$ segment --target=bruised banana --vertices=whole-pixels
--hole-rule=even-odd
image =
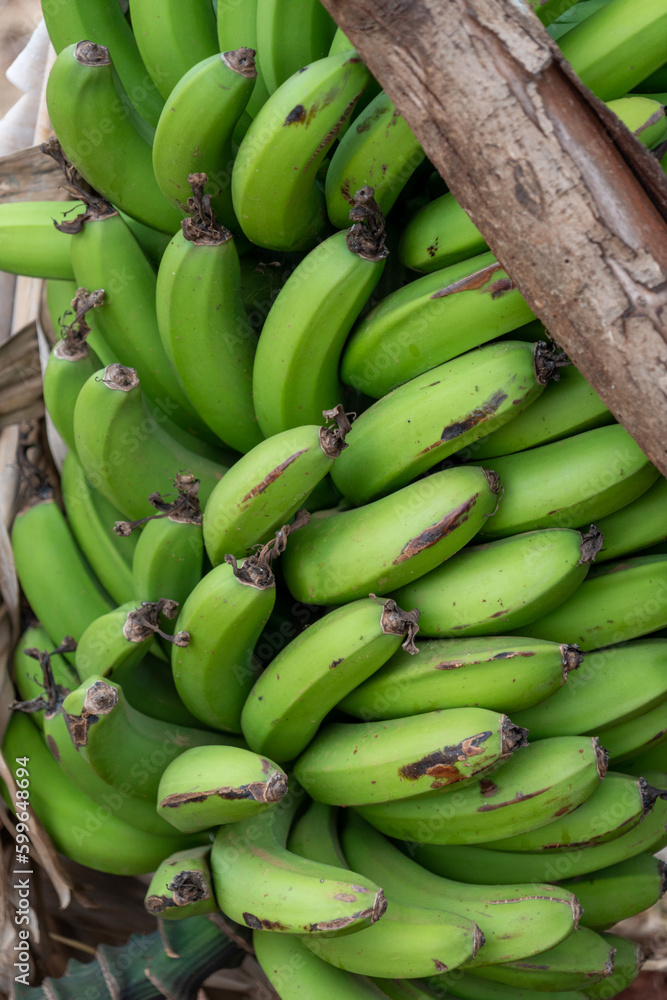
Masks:
[[[330,804],[361,806],[378,803],[383,807],[399,800],[399,813],[406,800],[421,802],[425,793],[439,791],[459,782],[469,784],[481,774],[486,774],[527,744],[526,731],[514,725],[507,716],[475,707],[439,711],[374,723],[331,723],[321,730],[294,764],[295,777],[314,800]],[[407,809],[420,815],[418,804]],[[437,801],[451,797],[438,795]]]
[[[667,478],[660,476],[654,484],[635,500],[616,511],[597,520],[597,524],[604,537],[604,543],[597,559],[598,563],[605,562],[635,553],[639,550],[655,544],[667,538]]]
[[[373,187],[362,187],[351,198],[353,208],[346,213],[345,227],[354,222],[351,228],[327,238],[301,260],[280,290],[267,315],[258,345],[253,370],[253,398],[259,424],[266,437],[300,425],[317,422],[323,410],[329,410],[342,398],[343,390],[339,378],[340,357],[348,334],[383,273],[386,257],[384,221],[373,196]]]
[[[206,504],[203,528],[203,536],[207,554],[214,567],[222,562],[227,553],[242,557],[248,554],[257,543],[263,543],[282,524],[286,523],[308,500],[311,493],[329,472],[334,462],[345,447],[345,438],[350,426],[342,405],[338,404],[332,410],[324,411],[325,424],[300,426],[271,436],[257,445],[238,460],[213,490]],[[333,419],[335,426],[327,425]]]
[[[358,505],[374,500],[405,485],[450,455],[514,418],[542,392],[555,370],[553,357],[544,344],[509,341],[483,347],[449,361],[398,387],[379,400],[357,418],[347,438],[348,448],[331,471],[332,480],[345,497]]]
[[[279,762],[292,760],[306,748],[325,716],[349,691],[375,671],[402,645],[408,655],[417,652],[414,642],[419,614],[416,610],[405,613],[391,600],[376,600],[371,597],[349,603],[328,613],[295,638],[276,656],[256,681],[245,702],[241,717],[241,728],[249,746],[257,753],[265,753]]]
[[[575,809],[591,795],[604,777],[607,765],[606,753],[594,737],[556,737],[531,743],[510,757],[491,777],[471,781],[445,794],[418,797],[357,807],[362,816],[387,835],[424,844],[446,845],[480,843],[497,840],[499,835],[521,834],[552,822],[558,812],[562,815]]]
[[[213,889],[210,861],[211,846],[208,844],[172,853],[161,862],[152,876],[145,895],[144,906],[147,911],[163,920],[182,919],[192,916],[216,912],[218,908]]]
[[[143,61],[157,90],[167,103],[173,89],[193,65],[217,52],[217,34],[215,13],[210,0],[190,0],[185,7],[176,0],[132,0],[129,12],[134,36]]]
[[[576,593],[583,583],[602,540],[594,526],[586,536],[567,528],[548,528],[520,533],[488,543],[468,546],[434,569],[391,594],[403,606],[413,604],[421,609],[420,628],[424,636],[435,637],[481,636],[512,632],[529,622],[539,619]]]
[[[372,592],[384,595],[431,570],[465,545],[493,513],[497,503],[498,480],[480,468],[460,467],[435,473],[360,508],[319,516],[315,514],[293,541],[282,563],[285,581],[293,596],[304,603],[341,604]]]
[[[488,709],[513,713],[540,702],[558,690],[566,681],[571,670],[577,669],[584,657],[574,646],[509,636],[505,637],[474,637],[467,639],[442,639],[417,641],[418,657],[400,648],[371,676],[339,701],[339,707],[345,712],[364,721],[393,718],[436,710],[478,705]]]
[[[271,761],[241,747],[225,746],[196,746],[187,750],[167,766],[160,780],[157,796],[157,814],[182,833],[191,833],[252,817],[279,802],[287,792],[288,784],[287,775]]]
[[[610,928],[616,923],[649,909],[667,892],[667,863],[646,852],[587,875],[561,881],[560,887],[575,893],[583,908],[582,925],[601,931]]]
[[[370,79],[370,74],[358,56],[349,51],[317,60],[294,74],[275,91],[257,113],[242,141],[235,159],[232,174],[232,194],[235,213],[245,234],[252,242],[273,250],[300,250],[312,247],[326,229],[327,223],[324,194],[317,184],[317,172],[327,152]]]
[[[211,861],[216,898],[223,913],[243,926],[285,934],[325,935],[358,932],[381,918],[387,905],[381,888],[368,879],[345,868],[307,860],[287,850],[285,846],[288,832],[296,809],[303,799],[303,792],[290,782],[290,789],[279,804],[261,814],[220,827],[214,839]]]

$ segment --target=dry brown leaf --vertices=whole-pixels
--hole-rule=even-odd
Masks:
[[[62,173],[56,163],[49,157],[44,155],[37,144],[0,158],[0,203],[37,200],[69,200],[70,196],[62,187]]]

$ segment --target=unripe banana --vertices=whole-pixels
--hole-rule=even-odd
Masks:
[[[410,282],[389,294],[363,318],[353,331],[344,351],[341,364],[341,377],[344,382],[375,398],[380,398],[396,387],[498,336],[509,332],[532,320],[534,316],[493,255],[487,253]]]
[[[421,640],[416,643],[419,654],[416,658],[399,648],[382,667],[339,702],[339,707],[348,714],[366,721],[393,718],[436,710],[478,705],[489,709],[511,713],[538,703],[557,691],[566,681],[571,670],[578,668],[584,656],[573,646],[507,636],[460,639]]]
[[[299,425],[318,422],[323,411],[331,409],[344,394],[339,378],[340,355],[349,332],[383,273],[386,257],[384,220],[374,199],[372,187],[362,187],[351,198],[353,208],[347,210],[345,226],[354,221],[352,228],[334,235],[323,241],[300,262],[284,284],[270,310],[262,329],[253,369],[253,392],[258,422],[267,437]]]
[[[164,859],[155,871],[146,891],[144,906],[149,913],[159,916],[163,920],[182,919],[192,916],[216,912],[218,908],[214,895],[210,865],[211,844],[172,853]]]
[[[667,741],[667,696],[661,703],[635,719],[628,720],[600,730],[598,735],[614,763],[622,761],[640,754],[656,745],[660,745]]]
[[[36,707],[34,711],[26,706],[41,696],[46,700],[45,685],[41,670],[35,665],[33,653],[37,650],[43,650],[54,646],[51,638],[41,625],[32,625],[25,630],[20,638],[13,655],[13,677],[14,685],[21,701],[16,707],[24,712],[28,711],[30,719],[43,732],[43,712]],[[52,676],[55,685],[70,690],[78,685],[79,679],[74,669],[60,653],[56,654],[52,652],[49,657]]]
[[[288,849],[302,857],[340,867],[348,867],[339,839],[337,829],[339,813],[338,808],[311,800],[307,805],[306,812],[302,810],[290,829],[287,845]]]
[[[231,5],[225,0],[217,0],[217,27],[219,52],[223,53],[243,47],[249,47],[257,51],[257,0],[246,0],[242,3]],[[257,77],[246,109],[249,116],[253,118],[269,96],[261,65],[256,65]]]
[[[325,516],[316,514],[292,543],[282,564],[285,580],[293,596],[304,603],[341,604],[372,592],[381,596],[426,573],[465,545],[494,511],[499,483],[480,468],[462,467],[435,473],[366,506]]]
[[[62,222],[73,212],[80,211],[83,207],[82,202],[44,201],[3,202],[0,206],[0,269],[11,273],[48,279],[74,279],[69,249],[71,238],[64,233],[59,233],[53,226],[54,221]]]
[[[184,6],[175,0],[132,0],[129,11],[134,36],[143,61],[158,91],[167,103],[173,89],[192,66],[204,59],[215,54],[217,50],[217,31],[215,14],[210,0],[191,0]]]
[[[659,478],[659,473],[626,430],[619,423],[587,431],[540,447],[494,459],[488,463],[501,479],[505,491],[498,515],[481,530],[483,534],[496,538],[534,529],[551,527],[574,528],[610,513],[637,499]]]
[[[640,944],[619,935],[607,933],[604,937],[616,950],[614,961],[614,969],[610,976],[597,983],[593,983],[586,987],[587,996],[592,1000],[606,1000],[623,992],[636,980],[646,959]]]
[[[257,445],[238,460],[211,493],[206,505],[203,532],[207,554],[213,565],[218,565],[228,553],[241,557],[247,555],[257,543],[264,543],[281,524],[286,523],[307,501],[313,489],[322,481],[345,446],[345,437],[351,425],[340,403],[331,410],[324,412],[325,425],[305,425],[273,435]],[[335,420],[335,426],[325,426],[331,420]]]
[[[597,559],[598,563],[620,558],[657,543],[667,538],[667,479],[661,475],[652,486],[635,500],[616,511],[597,521],[599,530],[603,533],[604,543]]]
[[[172,723],[193,728],[202,728],[202,724],[186,709],[179,697],[174,683],[170,665],[167,659],[148,653],[132,671],[122,670],[116,679],[123,689],[123,693],[131,707],[151,718],[167,723]]]
[[[491,777],[472,781],[449,793],[359,806],[359,813],[381,831],[390,836],[426,844],[451,845],[490,842],[502,835],[520,834],[550,823],[558,813],[563,815],[577,808],[592,794],[604,776],[607,764],[606,753],[594,737],[556,737],[531,743],[506,761]]]
[[[258,753],[266,753],[279,762],[292,760],[306,748],[327,713],[355,686],[376,670],[402,645],[408,654],[416,652],[414,637],[418,628],[418,611],[403,612],[393,601],[363,598],[330,612],[299,635],[280,652],[256,681],[246,700],[241,717],[242,732],[251,748]]]
[[[326,8],[317,0],[302,0],[297,4],[284,0],[257,0],[257,47],[268,92],[272,93],[294,74],[315,61],[323,58],[329,54],[330,46],[336,30],[336,25]]]
[[[232,173],[232,194],[235,212],[245,234],[253,242],[273,250],[298,250],[312,247],[327,226],[324,195],[316,183],[317,170],[370,78],[368,71],[357,55],[347,52],[317,60],[293,75],[276,90],[257,113],[238,150]]]
[[[439,366],[398,387],[371,406],[354,423],[348,437],[349,448],[332,469],[331,477],[343,495],[357,505],[376,499],[405,485],[450,455],[514,418],[541,393],[554,371],[554,362],[545,345],[513,341],[485,346]]]
[[[439,711],[376,723],[332,723],[324,727],[295,762],[294,775],[315,801],[348,806],[364,806],[372,803],[387,804],[423,798],[423,794],[441,790],[459,782],[466,782],[490,771],[513,754],[516,749],[527,746],[526,731],[515,726],[508,717],[477,707]]]
[[[381,889],[370,880],[345,868],[309,861],[287,850],[285,842],[296,809],[303,800],[303,791],[290,781],[290,790],[277,806],[261,814],[220,828],[213,843],[211,862],[216,897],[223,913],[243,926],[284,934],[328,935],[359,931],[380,919],[386,910],[386,901]]]
[[[46,307],[51,324],[51,328],[54,336],[67,327],[76,317],[77,298],[79,294],[79,287],[75,280],[53,279],[47,279],[45,283],[45,291]],[[88,345],[100,359],[101,364],[112,363],[114,359],[112,352],[101,336],[99,330],[92,328],[95,324],[94,317],[94,310],[86,311],[86,322],[92,325],[85,341]],[[101,301],[102,291],[98,290],[97,298]],[[91,294],[85,289],[81,289],[81,294]],[[86,207],[81,203],[81,210]],[[71,242],[67,248],[71,250]]]
[[[183,833],[191,833],[254,816],[279,802],[287,791],[287,775],[271,761],[240,747],[224,746],[200,746],[191,748],[170,763],[162,774],[157,795],[157,813]]]
[[[518,630],[522,634],[548,639],[559,637],[578,643],[581,649],[588,651],[637,638],[667,626],[667,555],[641,556],[619,562],[606,563],[592,572],[576,593],[551,613]]]
[[[601,542],[601,536],[594,526],[586,536],[567,528],[546,528],[540,531],[527,531],[494,541],[466,547],[444,563],[393,593],[394,598],[403,606],[412,602],[421,611],[420,627],[424,635],[432,637],[490,635],[514,631],[529,622],[539,619],[575,594],[584,581]]]
[[[89,377],[98,371],[101,365],[100,359],[89,347],[85,338],[90,328],[85,324],[80,324],[75,321],[63,332],[62,336],[51,350],[43,374],[43,391],[45,407],[50,420],[66,446],[71,451],[75,450],[75,441],[73,425],[73,414],[76,400],[81,389]]]
[[[446,996],[452,1000],[543,1000],[550,995],[543,990],[523,989],[483,979],[469,972],[460,969],[444,973],[438,976],[430,977],[426,981],[434,996]],[[588,1000],[590,993],[581,991],[559,990],[551,994],[553,1000]]]
[[[583,908],[582,925],[601,931],[610,928],[616,923],[649,909],[667,892],[667,863],[646,852],[587,875],[561,881],[560,886],[575,893]]]

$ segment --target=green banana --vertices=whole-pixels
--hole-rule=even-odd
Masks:
[[[667,536],[667,479],[661,475],[652,486],[635,500],[616,511],[597,521],[599,530],[603,533],[604,543],[597,559],[598,564],[607,561],[636,553],[640,550],[664,540]]]
[[[491,522],[485,525],[481,533],[496,538],[534,529],[552,527],[575,528],[617,510],[641,496],[661,475],[622,425],[612,424],[583,432],[561,440],[514,454],[493,459],[489,464],[501,479],[505,492],[498,513]]]
[[[122,544],[113,530],[113,525],[122,515],[99,491],[94,489],[87,481],[82,467],[74,451],[70,450],[66,454],[61,473],[61,488],[68,524],[78,544],[98,579],[112,598],[120,605],[128,601],[135,595],[132,579],[131,558],[137,542],[137,536],[126,544]]]
[[[305,812],[301,811],[291,828],[287,841],[287,849],[302,857],[339,867],[349,867],[342,849],[337,833],[338,808],[314,801],[309,801]]]
[[[667,640],[647,638],[586,654],[581,666],[565,687],[540,703],[512,715],[517,724],[528,728],[533,739],[555,736],[594,733],[630,719],[635,719],[661,703],[665,697],[664,672],[664,659],[667,652]]]
[[[183,703],[202,722],[217,729],[241,733],[241,713],[247,695],[255,680],[254,648],[273,608],[276,590],[271,562],[284,551],[288,536],[301,522],[297,521],[291,526],[286,524],[257,553],[238,563],[234,556],[226,556],[225,561],[208,572],[192,591],[180,611],[176,627],[190,634],[190,642],[186,648],[174,647],[172,654],[172,670],[176,688]]]
[[[616,923],[646,910],[655,904],[667,891],[667,863],[646,852],[587,875],[561,881],[560,887],[575,893],[583,908],[582,925],[601,931],[610,928]]]
[[[506,341],[476,349],[436,367],[391,391],[357,418],[348,436],[349,448],[331,471],[332,480],[343,495],[357,505],[373,500],[405,485],[457,451],[514,418],[541,393],[554,372],[554,361],[543,342]]]
[[[434,997],[446,996],[452,1000],[546,1000],[590,1000],[588,991],[557,990],[552,992],[534,989],[524,989],[482,979],[466,971],[460,969],[444,973],[439,976],[431,977],[426,981]]]
[[[113,0],[91,3],[86,0],[61,0],[50,2],[42,2],[42,11],[50,39],[57,53],[82,39],[87,39],[109,47],[117,71],[128,99],[139,114],[151,125],[155,126],[163,105],[163,101],[141,57],[134,34],[119,5]]]
[[[607,728],[601,729],[598,734],[601,741],[609,753],[610,759],[616,763],[633,757],[654,746],[659,745],[667,741],[667,694],[664,700],[658,705],[635,719],[623,721]]]
[[[217,22],[218,46],[221,53],[247,46],[257,51],[257,0],[245,0],[241,3],[231,4],[226,0],[217,0]],[[269,96],[261,65],[256,65],[257,75],[246,111],[253,118]]]
[[[85,794],[61,769],[51,755],[39,732],[21,712],[13,714],[6,729],[2,744],[3,755],[14,773],[22,775],[13,765],[27,757],[30,780],[30,803],[37,817],[45,828],[56,849],[79,864],[114,875],[135,875],[153,871],[167,854],[186,847],[183,836],[162,837],[139,829],[122,820],[111,808],[102,808]],[[21,819],[25,819],[25,800],[21,799],[16,810]],[[3,784],[3,794],[9,802],[8,792]]]
[[[270,309],[262,330],[253,369],[253,393],[258,423],[267,437],[288,429],[318,421],[321,413],[342,398],[343,390],[339,380],[339,362],[343,346],[351,328],[383,273],[386,256],[384,222],[373,196],[373,188],[366,187],[358,189],[352,199],[353,209],[346,216],[355,223],[348,231],[337,233],[324,240],[301,261],[286,281]]]
[[[520,634],[548,639],[563,638],[578,643],[581,649],[588,651],[637,638],[667,626],[667,555],[641,556],[626,560],[607,563],[594,570],[576,593],[551,613],[518,630]]]
[[[619,765],[619,769],[627,773],[638,775],[642,775],[645,771],[650,771],[667,772],[667,749],[663,744],[659,743],[628,761],[624,761]]]
[[[257,49],[268,93],[272,93],[294,74],[315,61],[327,57],[337,27],[331,16],[319,0],[301,0],[297,4],[291,0],[257,0],[256,8],[257,28]]]
[[[279,802],[288,790],[288,776],[271,761],[240,747],[228,746],[196,746],[187,750],[168,765],[161,777],[157,795],[157,813],[182,833],[192,833],[255,816]]]
[[[217,224],[204,189],[207,174],[199,173],[187,176],[194,195],[187,200],[188,217],[165,251],[160,264],[155,291],[157,324],[163,347],[192,405],[213,433],[231,447],[245,453],[263,439],[255,417],[252,398],[252,369],[256,346],[256,338],[248,319],[242,299],[238,253],[230,231]]]
[[[211,848],[210,844],[172,853],[164,859],[157,868],[149,883],[143,905],[147,911],[163,919],[182,919],[192,916],[216,912],[218,908],[214,895],[210,867],[210,856]]]
[[[65,221],[70,214],[81,210],[82,202],[44,200],[46,201],[31,201],[3,202],[0,206],[0,269],[11,273],[47,279],[74,279],[70,253],[71,238],[55,229],[53,223]]]
[[[560,367],[558,382],[549,384],[540,396],[516,418],[470,446],[465,453],[466,459],[476,461],[503,455],[508,455],[567,437],[613,422],[613,417],[600,398],[575,366]]]
[[[167,660],[149,653],[131,670],[121,670],[116,679],[123,689],[123,693],[131,707],[153,719],[193,728],[206,728],[186,708],[180,700],[173,679],[170,664]]]
[[[49,491],[18,512],[13,523],[11,538],[14,560],[20,584],[33,611],[55,643],[59,642],[64,634],[71,635],[77,641],[91,622],[112,609],[112,603],[102,590],[76,543],[63,514]]]
[[[173,234],[178,227],[181,216],[164,198],[153,173],[151,140],[140,128],[127,106],[127,96],[117,78],[108,47],[89,41],[80,41],[63,49],[57,57],[50,71],[46,88],[46,101],[51,122],[66,155],[76,169],[100,195],[137,220],[154,229]]]
[[[275,91],[257,113],[239,147],[232,172],[232,195],[235,212],[244,233],[253,242],[272,250],[300,250],[312,247],[327,228],[324,194],[317,185],[317,172],[327,152],[370,79],[368,71],[357,55],[349,52],[317,60],[293,75]]]
[[[266,753],[279,762],[291,760],[305,750],[327,713],[355,686],[376,670],[402,645],[408,655],[418,652],[413,640],[418,628],[418,611],[403,612],[392,600],[376,600],[371,597],[352,602],[328,613],[295,638],[277,655],[256,681],[245,702],[241,717],[241,728],[249,746],[257,753]]]
[[[294,598],[304,603],[341,604],[372,592],[382,596],[431,570],[465,545],[494,511],[499,487],[497,479],[480,468],[460,467],[437,472],[364,507],[330,514],[315,514],[290,547],[282,564],[285,581]]]
[[[347,869],[305,859],[287,850],[285,844],[294,813],[303,798],[303,792],[290,781],[290,789],[279,804],[263,813],[219,828],[213,843],[211,862],[216,897],[223,913],[243,926],[282,934],[335,935],[348,932],[356,933],[383,917],[387,905],[381,888],[368,879]]]
[[[581,908],[572,892],[551,886],[529,883],[514,886],[490,885],[480,888],[434,875],[406,856],[386,838],[375,830],[358,815],[350,811],[342,831],[342,843],[347,861],[353,868],[382,883],[390,908],[397,902],[406,905],[422,905],[426,899],[430,905],[457,913],[477,923],[485,937],[484,946],[473,960],[466,963],[467,968],[523,959],[547,948],[553,947],[573,932],[581,915]]]
[[[254,930],[252,942],[256,958],[267,978],[283,1000],[301,1000],[302,996],[316,997],[320,995],[328,1000],[385,1000],[386,994],[365,977],[358,976],[337,968],[313,953],[296,935],[276,934],[269,930]]]
[[[159,93],[167,103],[173,89],[187,72],[196,64],[217,52],[217,31],[215,13],[210,0],[189,0],[186,6],[174,0],[131,0],[129,11],[134,37],[142,59]]]
[[[566,8],[558,18],[548,26],[548,32],[554,40],[557,40],[575,25],[580,23],[597,10],[606,5],[610,0],[579,0],[571,7]]]
[[[400,648],[371,676],[339,701],[339,707],[348,714],[366,721],[417,714],[434,710],[480,705],[488,709],[513,713],[543,700],[558,690],[566,681],[571,670],[576,670],[584,658],[575,646],[510,637],[422,640],[416,643],[419,653],[417,659]]]
[[[33,654],[35,649],[42,650],[53,645],[51,638],[41,625],[31,625],[21,635],[13,655],[13,670],[12,675],[15,687],[21,701],[19,706],[23,712],[28,711],[26,706],[45,694],[45,684],[41,672],[35,667]],[[74,669],[69,664],[63,655],[51,652],[50,657],[50,666],[54,684],[68,690],[78,685],[79,679]],[[43,731],[43,713],[37,709],[30,712],[30,718],[39,729]]]
[[[264,543],[278,527],[289,520],[299,508],[307,504],[311,493],[329,472],[334,462],[345,446],[345,438],[351,426],[341,404],[323,413],[326,422],[323,426],[305,425],[280,432],[261,442],[239,459],[213,490],[206,504],[203,528],[203,536],[207,554],[213,565],[218,565],[228,553],[241,557],[249,553],[257,543]],[[334,420],[335,426],[327,425]]]
[[[667,119],[664,105],[658,100],[632,94],[607,102],[607,107],[614,112],[643,145],[650,149],[654,149],[667,138]]]
[[[598,531],[594,527],[585,535],[568,528],[552,528],[523,532],[491,542],[466,547],[425,575],[394,592],[392,596],[400,603],[415,604],[421,611],[420,626],[423,635],[432,637],[490,635],[510,632],[557,609],[581,587],[602,540]]]
[[[410,177],[424,159],[424,151],[405,120],[385,93],[381,91],[357,116],[337,146],[327,170],[325,186],[328,216],[333,225],[341,229],[346,228],[353,192],[365,185],[372,185],[375,191],[375,198],[384,216],[390,211]]]
[[[477,790],[479,776],[493,770],[513,754],[516,749],[527,746],[527,732],[513,724],[507,716],[475,707],[439,711],[374,723],[330,723],[321,730],[294,763],[294,775],[313,799],[329,804],[360,807],[380,803],[371,808],[371,815],[382,817],[384,808],[399,800],[399,815],[402,807],[418,812],[425,793],[441,790],[459,782],[474,783]],[[429,802],[442,800],[442,796],[428,795]],[[417,805],[405,805],[417,798]]]
[[[92,674],[79,687],[68,694],[62,704],[62,710],[69,717],[67,721],[72,740],[82,756],[99,776],[111,785],[124,787],[127,795],[155,802],[161,775],[170,760],[193,746],[221,745],[238,746],[240,741],[232,736],[166,723],[144,715],[128,705],[119,684]]]
[[[532,320],[534,316],[493,254],[485,253],[426,276],[416,279],[386,295],[356,326],[344,350],[341,362],[341,377],[344,382],[375,398],[380,398],[396,387],[476,347],[513,330]]]
[[[549,26],[558,18],[559,18],[571,7],[575,0],[528,0],[528,4],[545,27]]]
[[[362,816],[387,835],[426,844],[447,845],[490,842],[502,836],[518,835],[550,823],[558,814],[563,815],[575,809],[591,795],[604,777],[607,764],[606,753],[594,737],[555,737],[531,743],[506,761],[491,777],[471,781],[447,794],[383,802],[357,807]]]
[[[157,125],[152,151],[153,167],[158,186],[169,202],[181,211],[190,194],[187,177],[194,171],[207,174],[206,192],[211,198],[211,207],[216,217],[224,226],[238,231],[231,198],[231,174],[234,158],[233,133],[245,110],[257,76],[253,49],[245,47],[210,55],[189,68],[174,84]]]
[[[135,369],[114,364],[89,377],[79,394],[73,415],[77,453],[89,482],[96,488],[127,517],[138,519],[152,512],[147,498],[151,491],[181,473],[191,473],[201,481],[200,495],[203,503],[227,470],[225,465],[216,463],[184,446],[159,425],[165,413],[156,411],[152,415],[146,407],[141,384]]]
[[[593,983],[585,988],[589,1000],[606,1000],[621,993],[629,987],[637,978],[646,958],[640,945],[636,942],[614,934],[604,934],[605,939],[616,949],[614,964],[614,970],[610,976],[598,983]]]
[[[589,984],[601,982],[613,972],[615,949],[609,941],[589,928],[581,927],[553,948],[546,949],[529,958],[477,968],[474,973],[480,978],[505,984],[516,988],[537,989],[548,989],[549,991],[586,989]]]

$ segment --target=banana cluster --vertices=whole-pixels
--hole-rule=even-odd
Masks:
[[[43,6],[56,57],[45,94],[56,137],[43,148],[63,169],[71,201],[0,205],[0,268],[45,279],[47,307],[59,338],[44,368],[44,393],[49,422],[68,448],[58,487],[43,485],[16,517],[11,542],[21,585],[35,617],[18,644],[13,667],[18,696],[2,747],[6,760],[31,757],[31,804],[59,851],[81,864],[116,874],[151,874],[146,910],[168,920],[219,912],[251,934],[258,961],[282,1000],[323,994],[332,1000],[394,1000],[613,997],[637,976],[643,957],[610,928],[653,904],[667,888],[666,866],[654,856],[667,843],[667,483],[577,370],[557,350],[467,215],[431,168],[414,134],[318,0],[130,1],[128,18],[116,2],[67,0]],[[664,2],[530,0],[576,73],[657,156],[667,136],[665,115],[667,15]]]

